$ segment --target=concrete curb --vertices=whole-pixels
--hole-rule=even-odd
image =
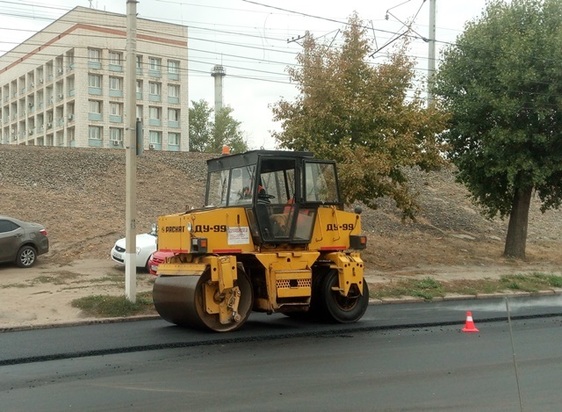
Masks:
[[[56,322],[48,324],[36,325],[30,325],[10,327],[0,328],[0,333],[6,332],[23,331],[39,329],[57,328],[79,326],[85,326],[99,324],[119,323],[124,322],[130,322],[146,320],[152,320],[159,319],[160,315],[137,315],[139,316],[123,317],[105,318],[77,320]]]
[[[380,299],[374,298],[369,298],[369,305],[405,304],[414,303],[428,303],[446,301],[477,300],[481,300],[505,297],[513,297],[550,296],[562,294],[562,288],[555,288],[534,292],[519,292],[466,295],[452,294],[428,300],[418,297],[407,296],[398,298],[384,298]],[[40,325],[32,325],[9,327],[0,328],[0,333],[9,332],[25,331],[39,329],[68,327],[127,322],[159,319],[160,315],[140,315],[128,317],[90,319],[66,321]]]

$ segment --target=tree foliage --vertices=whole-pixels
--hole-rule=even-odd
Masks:
[[[418,92],[412,92],[414,85],[414,61],[406,56],[407,44],[403,44],[390,54],[386,62],[376,65],[368,61],[372,52],[365,28],[357,15],[352,15],[343,33],[343,43],[339,48],[319,43],[309,32],[305,37],[302,52],[297,56],[298,65],[288,69],[292,82],[296,84],[300,93],[295,101],[280,100],[273,107],[274,119],[281,122],[282,131],[274,134],[281,147],[294,150],[310,150],[319,157],[335,159],[339,164],[339,175],[345,202],[350,203],[359,200],[372,207],[376,207],[376,199],[385,196],[391,197],[406,216],[413,217],[417,209],[415,197],[410,191],[404,170],[404,166],[418,166],[427,171],[440,166],[443,162],[436,139],[436,133],[443,131],[445,116],[433,108],[426,109]]]
[[[197,101],[192,101],[192,106],[189,110],[190,151],[197,152],[220,153],[224,145],[229,146],[232,153],[240,153],[248,150],[248,146],[240,129],[241,123],[235,120],[232,116],[233,109],[229,107],[224,107],[213,117],[213,110],[204,99]]]
[[[510,217],[504,255],[524,258],[529,208],[531,195],[534,190],[542,202],[542,210],[559,206],[562,198],[562,5],[561,0],[513,0],[509,3],[495,0],[489,3],[480,18],[468,24],[463,34],[443,53],[444,61],[435,78],[435,92],[451,115],[450,128],[442,137],[450,148],[449,156],[458,168],[458,180],[466,185],[476,202],[482,205],[488,216]]]
[[[197,101],[192,101],[192,106],[189,110],[189,135],[190,151],[197,152],[205,152],[211,140],[212,132],[212,124],[210,118],[213,111],[205,100]]]

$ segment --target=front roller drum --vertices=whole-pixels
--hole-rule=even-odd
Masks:
[[[242,326],[249,316],[253,306],[253,292],[250,280],[243,270],[238,270],[237,277],[234,286],[239,288],[240,292],[237,312],[232,317],[228,323],[220,323],[219,313],[207,313],[205,299],[205,286],[216,289],[212,295],[216,297],[218,304],[221,299],[217,282],[211,282],[209,269],[200,276],[159,276],[156,280],[153,287],[153,299],[156,310],[163,319],[180,326],[187,326],[202,329],[208,329],[218,332],[226,332],[235,330]]]

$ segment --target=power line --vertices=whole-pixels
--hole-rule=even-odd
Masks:
[[[214,29],[209,29],[201,27],[193,26],[188,26],[190,29],[205,30],[218,33],[222,33],[236,35],[240,36],[259,37],[255,35],[249,35],[245,33]],[[37,6],[45,9],[49,9],[62,10],[67,11],[67,9],[62,8],[58,7],[48,6]],[[261,36],[258,36],[267,40],[280,41],[280,39]],[[346,24],[348,23],[339,20],[331,19],[331,20],[339,23],[340,24]],[[229,42],[225,42],[222,44],[229,45],[239,45]],[[271,49],[265,49],[274,52],[279,52],[279,50]],[[183,3],[177,2],[175,3],[184,5],[190,3]],[[18,3],[12,2],[4,2],[11,4],[16,4]],[[238,47],[245,47],[242,45]],[[28,5],[28,3],[22,3]],[[200,6],[203,7],[208,7],[206,6]],[[232,9],[235,10],[240,10],[238,9]],[[290,51],[286,53],[291,53]],[[322,18],[317,16],[315,17]]]
[[[262,47],[254,45],[242,44],[230,41],[219,41],[198,37],[190,37],[189,33],[192,29],[235,36],[240,36],[248,38],[263,38],[267,40],[285,43],[285,39],[270,37],[259,36],[235,31],[193,26],[187,26],[188,30],[188,41],[199,41],[214,44],[224,45],[232,47],[238,47],[262,52],[273,53],[279,53],[292,56],[296,56],[297,52],[293,51]],[[290,66],[297,66],[297,64],[268,59],[253,57],[240,54],[217,52],[190,47],[187,50],[202,53],[209,54],[217,59],[224,56],[249,61],[254,61],[266,64]],[[41,9],[62,11],[69,12],[67,8],[39,5],[33,5],[29,3],[22,3],[11,1],[1,1],[0,3],[28,6],[34,6]],[[349,24],[343,21],[316,16],[285,9],[277,8],[284,11],[303,15],[324,20],[335,22],[339,24]],[[238,66],[237,69],[251,72],[272,74],[286,77],[285,73],[277,73],[269,71],[263,71],[259,69],[247,68]],[[188,63],[206,64],[201,60],[195,60],[188,56]],[[17,29],[6,29],[12,31],[31,32],[35,33],[35,30]],[[25,55],[25,53],[12,50],[12,54],[16,57]],[[417,59],[428,59],[424,56],[416,56],[409,53],[408,57]],[[54,35],[60,34],[46,28],[41,33],[50,33]],[[428,69],[415,68],[415,72],[425,73]],[[85,14],[89,13],[87,10],[75,10]],[[245,0],[246,2],[261,5],[261,3]],[[145,33],[162,34],[154,31],[146,31]],[[55,55],[43,53],[42,55],[56,57]],[[13,15],[9,13],[0,13],[0,15]],[[3,42],[6,44],[17,44],[14,42]],[[454,45],[453,43],[445,42],[440,43]],[[52,21],[49,17],[41,19]],[[25,43],[33,45],[32,40]],[[29,18],[29,14],[20,16]],[[122,29],[122,26],[110,26]],[[182,67],[182,70],[194,71]],[[190,3],[177,3],[184,5]],[[171,0],[167,3],[174,3]],[[111,13],[121,16],[121,14]],[[39,42],[35,44],[39,47]],[[270,7],[265,4],[264,7]],[[88,35],[91,37],[96,35]],[[226,67],[230,67],[228,63]],[[169,35],[173,37],[176,35]]]

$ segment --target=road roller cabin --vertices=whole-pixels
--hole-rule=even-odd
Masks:
[[[161,317],[174,324],[223,332],[236,330],[243,325],[252,311],[284,314],[288,316],[343,323],[355,322],[363,316],[368,304],[368,288],[363,276],[364,266],[358,251],[366,247],[366,237],[361,234],[360,210],[346,212],[340,196],[335,162],[315,159],[309,152],[255,150],[241,154],[228,155],[209,160],[205,204],[202,208],[160,217],[158,221],[158,250],[171,252],[175,255],[159,265],[153,291],[154,305]]]

